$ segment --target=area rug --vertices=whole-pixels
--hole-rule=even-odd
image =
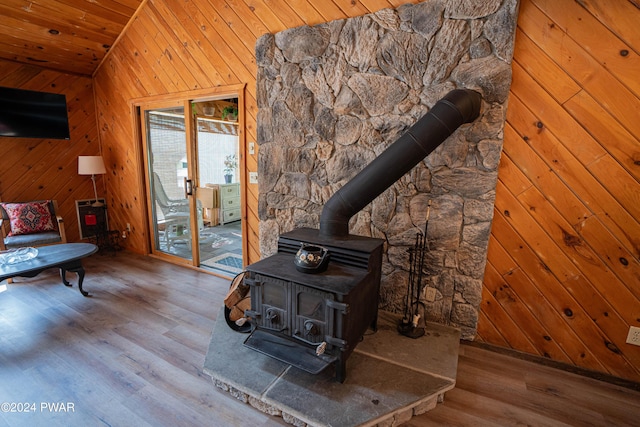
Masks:
[[[231,253],[225,253],[201,262],[201,265],[204,265],[208,267],[213,268],[227,272],[233,275],[239,274],[243,271],[242,264],[242,256],[237,254]]]

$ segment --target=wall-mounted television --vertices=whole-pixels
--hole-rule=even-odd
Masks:
[[[70,139],[66,99],[65,95],[12,88],[0,87],[0,136],[19,138]]]

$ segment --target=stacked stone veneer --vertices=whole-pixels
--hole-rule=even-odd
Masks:
[[[305,26],[262,36],[256,45],[258,118],[260,247],[263,256],[274,254],[279,234],[301,226],[317,228],[322,208],[331,195],[398,138],[451,89],[463,87],[476,90],[484,96],[481,117],[472,124],[462,126],[450,138],[412,170],[350,220],[350,233],[386,239],[379,308],[400,313],[404,310],[409,274],[409,249],[415,242],[417,233],[425,230],[427,204],[432,201],[427,231],[429,250],[426,258],[423,284],[436,289],[435,302],[423,301],[427,320],[460,327],[464,339],[475,336],[492,216],[508,94],[511,81],[511,64],[518,0],[433,0],[311,27]]]

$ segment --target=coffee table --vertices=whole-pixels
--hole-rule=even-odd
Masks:
[[[46,270],[52,268],[59,268],[63,284],[67,286],[72,286],[72,284],[66,280],[66,271],[74,272],[78,274],[78,288],[82,295],[86,297],[91,295],[82,289],[82,285],[85,274],[81,261],[84,258],[98,251],[98,246],[88,243],[66,243],[47,246],[38,247],[38,255],[34,258],[30,260],[7,265],[0,265],[0,281],[14,277],[34,277]]]

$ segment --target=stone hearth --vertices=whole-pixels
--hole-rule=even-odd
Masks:
[[[248,335],[233,331],[226,323],[221,310],[216,322],[204,366],[204,372],[211,376],[214,384],[244,402],[266,413],[282,417],[286,422],[298,426],[395,426],[432,409],[443,399],[444,393],[455,386],[460,332],[456,329],[436,324],[428,324],[425,336],[413,339],[399,335],[396,329],[399,317],[387,312],[380,312],[378,332],[371,331],[357,347],[348,361],[348,374],[345,383],[336,382],[331,367],[317,375],[309,374],[245,347],[241,344]]]

